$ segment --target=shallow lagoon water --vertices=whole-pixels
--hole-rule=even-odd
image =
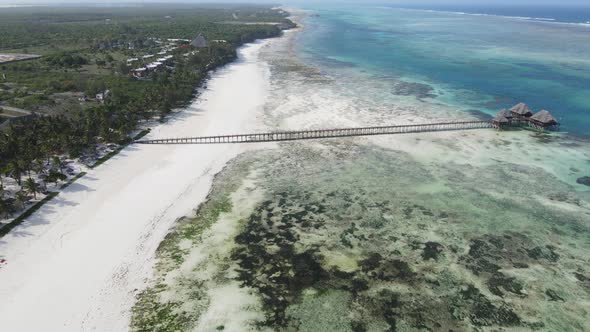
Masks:
[[[586,140],[565,135],[542,135],[527,131],[502,132],[476,131],[466,132],[331,140],[280,144],[269,150],[247,153],[234,160],[217,178],[208,200],[194,215],[181,219],[159,250],[160,261],[153,286],[140,295],[131,326],[136,330],[267,331],[367,331],[470,330],[491,329],[584,330],[589,328],[590,273],[587,254],[590,250],[590,192],[587,187],[575,183],[576,178],[590,173],[590,150]],[[405,123],[475,116],[427,95],[422,85],[399,86],[399,78],[383,74],[380,80],[369,70],[359,71],[357,67],[328,67],[297,58],[299,32],[291,32],[262,51],[261,58],[271,66],[271,97],[265,108],[265,121],[270,129],[312,128],[389,123]]]
[[[299,52],[310,64],[321,66],[328,74],[339,76],[343,69],[349,68],[370,74],[373,80],[393,78],[404,82],[425,84],[432,87],[435,101],[457,108],[482,110],[491,114],[523,100],[537,110],[545,108],[556,114],[566,129],[579,134],[590,135],[590,63],[588,57],[590,50],[590,27],[552,22],[535,22],[501,17],[461,15],[451,13],[366,6],[344,7],[337,9],[330,7],[311,8],[320,15],[307,19],[308,31],[301,34]],[[352,80],[348,70],[342,79]]]

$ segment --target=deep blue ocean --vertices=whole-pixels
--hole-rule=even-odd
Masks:
[[[590,23],[590,8],[458,7],[442,7],[400,8],[378,5],[356,5],[338,6],[319,5],[303,7],[315,14],[307,18],[305,30],[300,38],[300,52],[304,59],[328,74],[352,81],[357,80],[354,73],[372,76],[376,80],[392,80],[406,82],[409,88],[403,90],[404,96],[415,92],[416,98],[467,111],[478,111],[491,114],[521,101],[527,103],[535,110],[548,109],[562,122],[564,130],[581,135],[590,135]]]

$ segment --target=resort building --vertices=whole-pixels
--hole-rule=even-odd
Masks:
[[[143,78],[146,76],[147,70],[146,68],[138,68],[133,70],[132,69],[132,73],[133,77],[138,78]]]
[[[501,129],[514,126],[527,125],[534,128],[542,130],[559,130],[559,123],[548,111],[544,110],[534,114],[525,103],[519,103],[511,108],[510,111],[504,109],[496,114],[496,115],[491,122],[494,128]]]
[[[149,70],[155,70],[163,64],[160,62],[153,62],[149,64],[145,67]]]
[[[1,132],[9,127],[11,123],[15,123],[29,120],[35,117],[35,114],[28,111],[12,107],[0,106],[0,132]]]
[[[167,55],[169,56],[163,56],[165,57],[159,58],[155,61],[157,62],[160,62],[167,65],[171,65],[172,63],[173,56],[171,55]]]
[[[97,102],[104,103],[111,95],[111,91],[109,90],[104,90],[106,91],[96,94],[95,98]]]

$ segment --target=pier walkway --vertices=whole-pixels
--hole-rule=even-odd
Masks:
[[[139,144],[212,144],[235,143],[250,143],[315,139],[360,136],[400,134],[445,131],[449,131],[492,128],[494,127],[491,121],[458,121],[456,122],[447,122],[422,124],[387,126],[330,129],[272,132],[262,133],[227,135],[195,137],[162,138],[156,139],[138,140],[133,143]]]

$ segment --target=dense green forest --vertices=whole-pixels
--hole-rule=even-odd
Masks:
[[[247,23],[289,22],[282,11],[257,6],[187,5],[146,5],[130,7],[37,7],[3,8],[0,14],[0,31],[2,35],[0,42],[0,51],[30,48],[48,47],[48,54],[53,47],[76,46],[84,47],[99,39],[126,39],[140,37],[181,38],[195,38],[195,33],[201,31],[210,39],[227,39],[234,43],[247,40],[260,32],[260,26],[250,26],[242,24],[221,24],[234,21]]]
[[[239,46],[257,39],[279,36],[282,29],[294,26],[283,11],[256,6],[152,5],[132,7],[53,7],[3,8],[0,14],[0,53],[27,53],[43,55],[39,59],[0,64],[0,107],[7,106],[33,111],[33,115],[21,121],[13,121],[0,132],[0,216],[15,209],[8,206],[2,180],[5,175],[15,179],[24,190],[32,172],[43,172],[42,162],[49,166],[56,156],[65,155],[74,158],[93,151],[98,144],[110,143],[125,144],[140,122],[156,118],[162,120],[173,108],[185,106],[195,95],[196,87],[206,79],[210,70],[234,60]],[[164,43],[170,45],[169,39],[179,39],[176,46],[167,50],[173,58],[173,63],[138,80],[129,73],[139,65],[129,63],[127,59],[160,52]],[[197,49],[187,43],[201,33],[209,42],[207,47]],[[108,90],[108,97],[98,102],[93,97]],[[59,170],[55,169],[52,177],[58,177]]]

